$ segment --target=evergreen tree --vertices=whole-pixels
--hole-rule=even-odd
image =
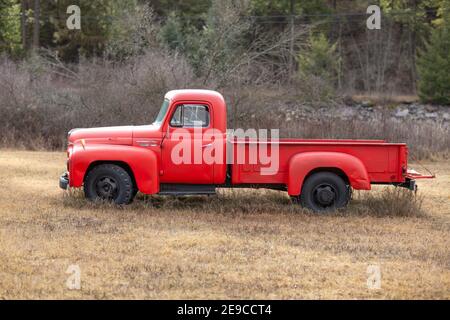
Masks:
[[[336,50],[336,44],[331,44],[322,32],[317,35],[311,34],[309,41],[309,50],[302,50],[298,56],[298,81],[297,82],[298,88],[302,93],[303,97],[311,102],[331,101],[335,95],[335,90],[340,64],[340,58]]]
[[[310,43],[310,47],[308,51],[301,52],[298,57],[299,71],[300,77],[305,77],[311,75],[322,78],[327,81],[332,82],[336,79],[336,75],[338,71],[339,63],[339,59],[336,53],[336,44],[331,44],[325,36],[324,34],[313,35],[312,33],[309,41]]]
[[[450,25],[448,15],[445,15],[438,27],[433,30],[430,41],[425,45],[425,50],[420,53],[417,64],[419,75],[418,85],[420,98],[424,101],[427,102],[450,105]]]
[[[0,0],[0,52],[6,52],[10,54],[17,54],[21,49],[20,17],[20,5],[14,0]]]

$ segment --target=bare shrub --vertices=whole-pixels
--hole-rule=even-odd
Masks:
[[[424,211],[422,210],[423,196],[403,188],[386,187],[379,193],[369,192],[359,193],[354,203],[350,210],[359,215],[366,215],[384,217],[405,217],[424,216]]]
[[[410,149],[411,160],[429,159],[435,157],[448,157],[450,149],[449,128],[438,124],[426,123],[417,124],[417,122],[405,120],[400,122],[389,119],[360,120],[355,118],[349,119],[324,118],[313,121],[291,121],[280,126],[282,135],[291,137],[316,138],[349,139],[380,139],[395,143],[406,143]]]
[[[128,59],[126,63],[115,63],[105,59],[82,61],[76,66],[68,66],[53,58],[34,58],[21,64],[4,58],[0,60],[0,145],[5,147],[60,150],[64,148],[68,132],[71,128],[119,125],[138,125],[151,123],[158,111],[164,94],[168,90],[180,88],[205,88],[201,78],[196,78],[189,64],[181,55],[161,49],[151,49],[143,55]],[[228,100],[229,112],[229,128],[281,128],[281,137],[367,139],[384,139],[391,142],[407,142],[414,159],[432,158],[434,155],[448,157],[450,148],[449,126],[438,123],[417,123],[412,121],[391,119],[387,111],[385,116],[368,120],[335,118],[331,116],[316,114],[318,107],[329,108],[335,103],[322,102],[307,114],[300,117],[289,113],[286,108],[294,109],[303,104],[308,104],[306,95],[295,86],[261,84],[257,86],[246,85],[236,78],[233,82],[220,90]]]
[[[185,61],[179,55],[171,55],[164,51],[150,51],[125,65],[116,65],[106,60],[98,62],[86,62],[80,65],[77,87],[79,91],[77,104],[83,112],[79,113],[78,126],[122,125],[127,124],[150,124],[158,111],[164,95],[169,89],[186,87],[188,83],[195,83],[191,70]]]
[[[407,143],[412,160],[439,157],[448,157],[450,153],[450,126],[437,121],[432,123],[404,119],[400,120],[391,118],[387,109],[385,113],[371,119],[360,119],[356,116],[349,119],[343,119],[331,116],[334,105],[340,101],[326,103],[322,102],[318,105],[308,103],[303,93],[297,93],[289,89],[273,87],[251,87],[241,90],[225,90],[226,96],[231,97],[229,113],[229,126],[235,128],[275,128],[280,129],[280,136],[286,138],[323,139],[380,139],[395,143]],[[295,112],[297,107],[310,106],[309,111]],[[321,112],[320,107],[326,110]]]
[[[334,88],[329,84],[329,81],[324,79],[324,78],[313,75],[306,75],[301,78],[295,79],[294,83],[298,91],[302,93],[302,100],[309,103],[313,105],[328,104],[332,104],[337,98]]]
[[[53,129],[52,125],[56,119],[52,116],[52,106],[46,105],[43,95],[52,96],[55,90],[50,86],[51,77],[38,67],[36,67],[33,73],[23,64],[17,64],[5,58],[1,60],[0,69],[0,131],[2,144],[17,144],[18,148],[19,146],[31,147],[56,133]],[[51,118],[50,124],[46,119]],[[45,105],[45,111],[41,108]]]
[[[104,59],[80,62],[78,66],[66,66],[55,60],[50,60],[38,57],[20,64],[4,58],[0,63],[0,123],[1,145],[11,147],[59,149],[64,148],[67,132],[70,128],[83,127],[135,124],[150,124],[158,111],[164,94],[170,89],[187,87],[196,83],[189,65],[181,56],[169,53],[162,49],[155,49],[129,60],[127,64],[117,64]]]

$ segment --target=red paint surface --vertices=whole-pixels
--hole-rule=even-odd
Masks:
[[[181,104],[202,104],[208,106],[210,113],[210,124],[208,128],[203,128],[202,132],[213,128],[222,134],[213,142],[226,148],[226,128],[227,118],[226,105],[222,96],[216,92],[201,90],[179,90],[170,92],[164,97],[170,101],[168,112],[161,124],[156,125],[79,129],[73,130],[69,137],[69,179],[71,187],[81,187],[87,170],[95,164],[103,162],[111,162],[123,164],[131,170],[140,191],[147,194],[158,194],[160,183],[205,184],[225,184],[227,166],[224,151],[222,164],[184,164],[178,165],[172,162],[170,155],[172,148],[178,143],[173,138],[173,133],[176,128],[169,127],[169,120],[176,107]],[[261,170],[265,165],[261,165],[259,157],[256,163],[245,162],[241,164],[235,162],[231,165],[232,173],[231,184],[285,184],[290,195],[299,195],[305,177],[313,171],[328,170],[343,172],[354,189],[369,190],[372,183],[404,183],[407,164],[407,148],[405,144],[395,143],[388,143],[382,140],[330,140],[280,139],[279,144],[279,169],[274,175],[262,175]],[[259,148],[261,144],[257,141],[234,142],[227,144],[230,148],[245,150],[247,155],[250,148]],[[199,139],[198,143],[205,145],[212,142],[211,137],[204,139],[194,135],[194,131],[190,127],[189,131],[191,143]]]

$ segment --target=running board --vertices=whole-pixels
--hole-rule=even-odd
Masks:
[[[198,185],[176,184],[161,184],[160,189],[159,195],[170,195],[174,196],[191,195],[212,195],[216,194],[216,185]]]

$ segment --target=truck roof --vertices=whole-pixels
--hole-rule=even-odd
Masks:
[[[179,100],[198,100],[211,101],[220,102],[225,105],[225,100],[221,94],[217,92],[212,90],[194,89],[183,89],[181,90],[173,90],[168,92],[165,96],[165,98],[172,101]]]

